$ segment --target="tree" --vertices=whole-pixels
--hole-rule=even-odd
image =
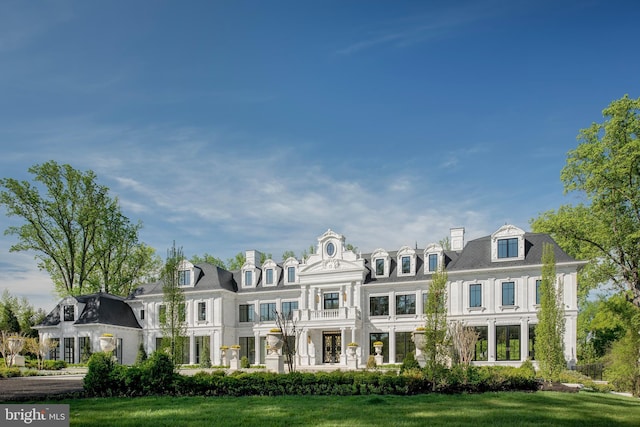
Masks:
[[[464,367],[468,367],[473,359],[475,351],[475,347],[479,337],[479,334],[474,327],[465,326],[463,322],[459,321],[454,321],[450,326],[450,334],[454,349],[457,362]]]
[[[11,330],[14,332],[18,332],[27,337],[38,337],[38,331],[32,327],[40,323],[46,316],[46,312],[40,308],[36,310],[28,301],[25,297],[19,299],[11,295],[6,288],[0,298],[0,329],[5,330]]]
[[[431,284],[428,291],[425,312],[425,316],[426,320],[424,337],[425,341],[424,349],[425,353],[425,367],[432,383],[433,390],[435,391],[436,381],[441,370],[447,363],[448,350],[447,346],[448,342],[447,333],[448,328],[447,319],[447,292],[446,287],[448,276],[444,269],[440,269],[432,274]]]
[[[227,260],[227,270],[232,271],[236,270],[240,270],[245,263],[246,262],[246,258],[244,254],[245,253],[239,252],[234,257]]]
[[[178,364],[183,363],[184,343],[186,332],[186,322],[185,299],[182,289],[180,287],[179,277],[180,265],[184,258],[182,248],[177,248],[174,242],[173,246],[167,252],[167,256],[164,267],[161,274],[161,280],[163,284],[163,309],[164,315],[160,316],[161,329],[163,336],[162,345],[167,351],[170,358],[174,364]]]
[[[294,252],[295,251],[287,250],[289,251],[285,251],[282,255],[282,260],[283,262],[290,258],[295,258],[296,256]]]
[[[554,380],[566,367],[563,350],[564,322],[564,314],[561,287],[561,282],[557,285],[554,248],[552,244],[544,243],[542,251],[542,271],[540,289],[540,306],[537,313],[538,321],[536,328],[535,354],[538,361],[542,378],[548,381]]]
[[[5,304],[2,311],[2,318],[0,322],[0,330],[10,333],[16,334],[20,332],[20,327],[18,319],[14,312],[12,308],[9,304]]]
[[[0,180],[0,203],[6,207],[8,216],[15,216],[25,220],[21,226],[10,226],[4,234],[18,236],[18,243],[11,246],[10,251],[35,251],[38,267],[47,271],[53,280],[56,291],[62,296],[74,295],[100,290],[96,277],[101,268],[106,270],[108,280],[118,276],[119,262],[105,262],[113,259],[109,254],[127,254],[129,249],[137,244],[137,226],[131,226],[121,213],[117,200],[110,197],[108,188],[96,182],[96,175],[91,171],[84,172],[76,170],[67,164],[59,165],[54,160],[32,167],[28,170],[34,177],[34,183],[7,178]]]
[[[285,362],[287,363],[289,372],[295,372],[296,368],[295,357],[297,353],[296,349],[300,334],[301,334],[301,330],[297,328],[297,322],[292,317],[292,313],[278,312],[276,309],[275,314],[275,318],[276,326],[282,331],[283,341],[282,351],[285,358]]]
[[[580,273],[581,297],[585,297],[586,293],[600,284],[609,282],[625,293],[629,299],[636,307],[640,306],[640,98],[634,100],[626,96],[613,102],[603,111],[605,121],[581,130],[578,136],[579,144],[577,148],[569,152],[566,164],[562,170],[561,177],[566,193],[575,192],[585,198],[585,203],[561,206],[557,211],[553,210],[543,213],[531,223],[534,231],[550,233],[562,248],[575,258],[590,261]]]
[[[202,263],[206,263],[217,266],[221,268],[226,269],[227,268],[224,262],[220,259],[210,254],[206,253],[202,256],[194,255],[190,260],[191,264],[197,265]]]

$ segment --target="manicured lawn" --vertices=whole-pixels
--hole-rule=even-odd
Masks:
[[[532,393],[504,392],[469,395],[365,396],[297,396],[229,398],[189,397],[103,398],[70,400],[56,403],[70,403],[71,426],[211,426],[454,426],[458,425],[487,426],[607,426],[621,425],[640,426],[640,400],[607,394],[581,392],[577,393],[542,392]]]

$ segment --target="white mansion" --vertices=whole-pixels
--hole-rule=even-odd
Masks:
[[[213,365],[221,364],[221,346],[240,344],[240,356],[247,356],[251,363],[265,363],[265,336],[275,325],[275,310],[290,316],[300,334],[296,344],[296,362],[300,367],[329,364],[346,368],[346,347],[351,341],[359,344],[357,355],[362,366],[373,353],[373,341],[383,341],[384,363],[400,363],[407,353],[415,350],[410,333],[424,324],[424,308],[433,272],[442,265],[448,273],[448,320],[462,320],[479,331],[474,364],[518,364],[529,358],[535,360],[534,347],[542,263],[541,258],[543,243],[550,243],[555,247],[556,272],[564,303],[566,326],[564,341],[565,358],[569,364],[576,358],[577,271],[585,263],[571,258],[546,234],[527,233],[513,225],[505,225],[491,235],[464,243],[464,228],[451,229],[451,250],[444,250],[439,244],[430,244],[424,250],[404,246],[392,252],[381,248],[369,254],[358,254],[345,249],[345,237],[330,230],[318,238],[317,251],[304,260],[290,258],[278,264],[270,258],[261,263],[261,253],[251,250],[246,252],[246,261],[240,271],[230,271],[208,264],[194,265],[185,260],[181,265],[180,280],[186,300],[187,347],[184,363],[198,364],[204,348],[208,348]],[[101,334],[110,333],[117,337],[117,356],[123,364],[133,364],[141,342],[149,354],[157,349],[162,336],[159,319],[163,308],[162,283],[152,283],[138,289],[128,299],[102,293],[64,298],[38,327],[41,338],[50,338],[58,343],[50,357],[78,363],[87,347],[97,351]]]

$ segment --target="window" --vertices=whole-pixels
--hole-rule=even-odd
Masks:
[[[502,306],[515,306],[515,286],[514,282],[502,282]]]
[[[254,320],[254,305],[252,304],[241,304],[239,307],[239,322],[253,322]]]
[[[210,352],[210,336],[195,336],[195,364],[201,364],[204,360],[205,352]],[[209,362],[211,358],[209,354]]]
[[[375,268],[376,276],[383,276],[385,275],[385,271],[384,267],[385,261],[384,259],[376,259],[375,262]]]
[[[396,315],[411,314],[415,314],[415,294],[409,294],[405,295],[396,295]]]
[[[143,320],[144,320],[145,316],[145,311],[146,310],[142,309],[140,311],[140,319]]]
[[[206,319],[206,303],[204,302],[199,302],[198,305],[198,320],[201,321],[205,321]]]
[[[518,257],[518,238],[510,238],[506,239],[498,239],[498,258],[511,258]]]
[[[513,360],[520,360],[520,325],[506,325],[504,326],[496,326],[496,360],[500,361]]]
[[[473,361],[488,361],[488,326],[476,326],[475,329],[478,335],[478,338],[476,342]]]
[[[411,270],[411,260],[409,256],[403,256],[401,259],[401,263],[402,273],[405,274],[410,274]]]
[[[74,321],[75,319],[75,313],[74,306],[72,305],[65,305],[63,309],[64,313],[64,321]]]
[[[528,333],[529,333],[528,340],[528,349],[529,353],[528,355],[529,359],[534,360],[535,360],[535,354],[536,332],[536,328],[537,324],[529,324]]]
[[[291,320],[293,316],[293,311],[298,309],[298,301],[285,301],[283,302],[282,303],[282,314],[287,320]]]
[[[74,342],[74,338],[64,338],[64,358],[65,362],[70,363],[70,364],[75,363],[74,358],[75,351]]]
[[[49,341],[51,341],[51,346],[52,346],[49,352],[49,359],[52,360],[59,360],[60,343],[60,339],[58,338],[53,338]]]
[[[158,320],[160,324],[164,324],[166,321],[166,307],[165,305],[161,305],[159,306],[158,315]]]
[[[407,354],[411,352],[415,351],[415,345],[411,338],[411,332],[395,332],[396,344],[396,350],[395,363],[402,363]]]
[[[482,307],[482,288],[481,284],[471,284],[469,287],[469,297],[470,301],[469,306],[472,307]]]
[[[253,272],[249,270],[246,270],[244,276],[245,281],[244,285],[247,286],[252,286],[253,282],[252,275]]]
[[[178,273],[179,286],[189,286],[190,284],[191,273],[190,270],[180,270]]]
[[[383,363],[389,363],[389,333],[370,333],[370,344],[369,355],[375,355],[375,349],[373,343],[377,341],[383,342],[382,354],[383,356]]]
[[[370,316],[378,316],[389,315],[389,296],[374,296],[370,298]]]
[[[337,292],[334,292],[330,293],[325,293],[324,296],[324,309],[326,310],[339,308],[339,293]]]
[[[86,363],[91,355],[92,353],[91,345],[89,337],[79,337],[79,342],[80,360],[79,358],[80,363]]]
[[[428,299],[428,292],[427,294],[426,292],[422,294],[422,304],[423,309],[422,310],[423,314],[426,314],[427,303]]]
[[[276,303],[264,303],[260,304],[260,321],[274,321],[276,317]]]
[[[288,282],[290,283],[294,283],[296,279],[296,271],[295,267],[288,267],[287,271],[288,277]]]
[[[239,353],[240,358],[247,357],[250,364],[256,364],[255,357],[255,336],[250,336],[248,337],[239,337],[240,352]]]
[[[428,270],[432,272],[437,271],[438,263],[438,255],[436,254],[429,254],[428,257]]]
[[[274,280],[273,275],[273,269],[267,269],[266,271],[265,284],[268,285],[272,285]]]
[[[540,280],[536,280],[536,291],[535,304],[538,305],[540,304],[541,297],[540,292],[542,281]]]

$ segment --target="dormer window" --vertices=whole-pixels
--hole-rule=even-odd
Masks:
[[[507,239],[498,239],[498,258],[518,258],[518,238],[509,238]]]
[[[286,271],[286,275],[285,284],[293,284],[298,283],[297,271],[299,263],[297,259],[293,257],[291,257],[284,261],[283,267]]]
[[[65,305],[63,308],[63,315],[64,321],[74,321],[75,319],[75,307],[72,305]]]
[[[390,265],[390,258],[388,253],[382,249],[378,249],[373,252],[371,257],[373,268],[372,273],[373,277],[380,278],[389,277]]]
[[[178,286],[183,287],[190,287],[194,286],[194,265],[190,262],[186,260],[182,260],[179,265],[178,268],[177,278],[178,282]]]
[[[189,270],[182,270],[178,272],[178,276],[179,286],[190,286],[191,282],[191,271]]]
[[[441,245],[432,243],[424,250],[424,273],[426,274],[433,273],[439,270],[443,266],[444,260],[444,251]]]
[[[271,259],[267,259],[262,266],[263,282],[263,286],[276,286],[279,281],[280,275],[280,267]]]
[[[525,256],[525,232],[521,229],[512,225],[505,225],[491,235],[491,258],[492,262],[520,260],[524,260]]]
[[[397,260],[398,264],[398,276],[411,276],[415,275],[416,254],[414,250],[407,246],[403,246],[398,252]]]

